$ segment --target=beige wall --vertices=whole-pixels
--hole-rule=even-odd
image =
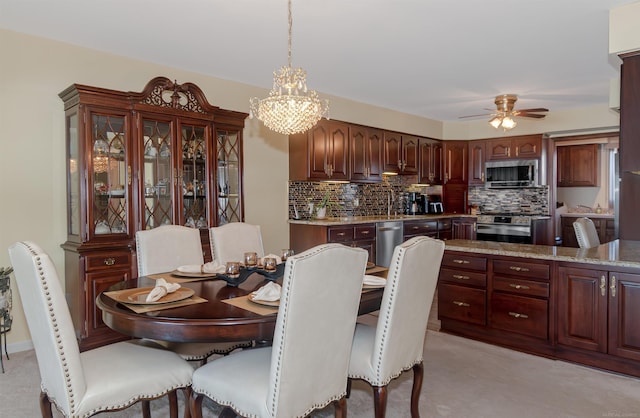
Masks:
[[[16,240],[33,240],[43,247],[52,257],[61,275],[63,271],[63,252],[60,248],[66,237],[66,227],[64,155],[64,128],[63,105],[57,94],[72,83],[77,83],[128,91],[140,91],[151,78],[161,75],[180,82],[194,82],[202,89],[211,103],[226,109],[248,112],[248,99],[253,96],[266,96],[267,90],[177,69],[99,52],[0,29],[0,145],[0,189],[3,200],[0,211],[0,266],[9,266],[7,247]],[[287,203],[288,154],[286,138],[267,130],[256,120],[247,119],[244,134],[245,221],[262,225],[266,251],[275,251],[288,246]],[[464,139],[496,136],[496,130],[487,130],[486,121],[463,123],[443,123],[330,96],[331,118],[441,139]],[[569,118],[566,122],[552,114],[539,124],[528,126],[524,122],[514,134],[520,135],[534,129],[538,132],[578,129],[596,122],[606,126],[618,123],[616,117],[603,108],[588,112],[588,118]],[[18,293],[13,282],[14,310],[14,326],[8,337],[11,352],[29,348],[30,338],[24,319]],[[270,87],[270,75],[265,73],[265,87]]]

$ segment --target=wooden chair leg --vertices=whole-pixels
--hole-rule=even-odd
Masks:
[[[334,401],[335,412],[334,414],[335,418],[346,418],[347,416],[347,404],[346,399],[347,398],[343,397],[342,398],[336,401]]]
[[[178,407],[177,392],[178,391],[174,390],[167,394],[169,401],[169,407],[170,417],[173,418],[178,418]]]
[[[413,387],[411,390],[411,418],[420,418],[420,392],[422,389],[422,380],[424,377],[424,367],[421,361],[420,363],[413,365]]]
[[[352,379],[350,378],[348,378],[347,383],[346,394],[346,398],[349,398],[350,396],[352,384]]]
[[[198,394],[194,392],[193,391],[190,401],[190,406],[191,414],[193,418],[202,418],[202,404],[204,395]]]
[[[41,412],[41,414],[43,418],[53,418],[52,412],[52,408],[51,403],[47,395],[43,392],[41,392],[40,395],[39,400]]]
[[[190,386],[183,389],[184,399],[184,418],[191,418],[191,408],[190,401],[192,393],[192,390]]]
[[[375,418],[385,418],[386,413],[387,399],[387,386],[374,386],[373,388],[374,398],[374,402]]]
[[[150,401],[148,400],[142,400],[141,403],[142,414],[143,418],[151,418],[150,407]]]
[[[423,379],[423,373],[424,375],[423,366],[422,362],[413,366],[413,371],[414,375],[412,391],[411,398],[411,418],[420,418],[419,411],[419,401]]]

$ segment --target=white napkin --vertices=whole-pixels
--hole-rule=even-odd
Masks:
[[[268,254],[261,258],[260,257],[259,263],[260,265],[264,265],[264,259],[267,258],[275,258],[277,264],[281,264],[282,263],[282,259],[281,257],[274,254]]]
[[[184,273],[225,273],[225,266],[218,263],[214,260],[214,261],[210,262],[200,265],[184,265],[177,268],[178,271]]]
[[[381,277],[370,275],[364,275],[363,282],[364,285],[380,286],[384,286],[386,283],[386,279]]]
[[[156,280],[156,284],[154,288],[148,295],[145,302],[153,302],[157,301],[169,293],[172,293],[179,289],[182,286],[178,283],[168,283],[164,278],[160,278]]]
[[[281,286],[274,282],[269,282],[269,283],[257,290],[252,293],[254,300],[271,301],[276,301],[280,299],[281,290]]]

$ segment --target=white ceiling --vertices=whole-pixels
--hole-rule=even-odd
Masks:
[[[619,76],[619,71],[608,62],[608,10],[633,1],[623,0],[293,0],[293,65],[307,69],[309,89],[441,121],[458,120],[458,116],[483,113],[485,108],[494,109],[493,99],[497,94],[512,93],[520,96],[515,108],[547,107],[552,111],[608,104],[610,80]],[[273,71],[287,63],[287,0],[0,0],[0,27],[266,88],[271,88]]]

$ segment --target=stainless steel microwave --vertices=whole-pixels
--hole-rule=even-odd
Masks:
[[[507,161],[487,161],[485,164],[485,187],[490,188],[517,188],[534,187],[538,186],[538,160],[509,160]]]

